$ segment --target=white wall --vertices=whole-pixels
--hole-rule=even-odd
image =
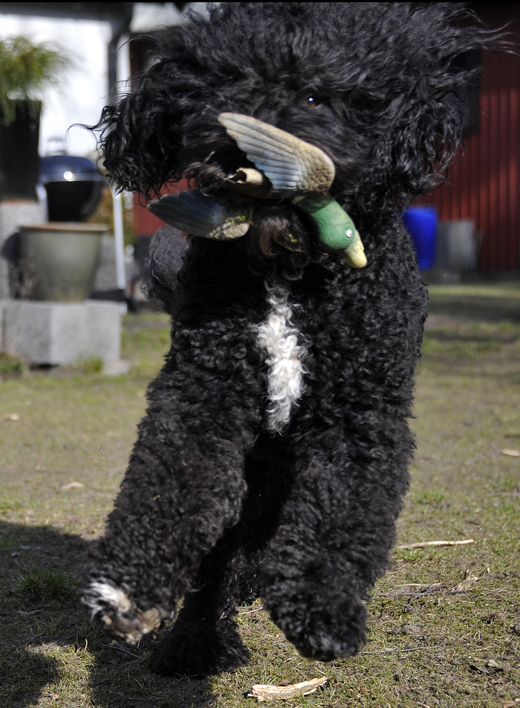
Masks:
[[[108,22],[67,19],[30,17],[0,14],[0,37],[22,35],[36,42],[47,41],[66,50],[75,63],[67,72],[61,91],[49,90],[44,99],[44,107],[40,130],[40,155],[46,154],[49,139],[60,138],[66,141],[66,150],[71,154],[88,156],[95,151],[95,140],[89,132],[79,127],[68,129],[74,123],[94,124],[98,121],[103,107],[107,103],[108,85],[107,49],[111,36],[111,28]]]

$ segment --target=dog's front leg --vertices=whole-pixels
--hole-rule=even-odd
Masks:
[[[92,616],[115,636],[133,643],[175,612],[176,603],[190,589],[202,561],[226,529],[236,524],[246,491],[243,466],[245,453],[252,444],[259,419],[261,396],[255,373],[244,355],[244,329],[225,331],[221,322],[216,337],[205,331],[177,334],[182,341],[173,346],[168,362],[149,390],[150,407],[139,427],[139,435],[114,509],[110,515],[106,533],[91,554],[95,561],[82,597]]]
[[[405,420],[380,421],[379,435],[372,429],[373,439],[386,439],[388,444],[375,445],[341,432],[324,431],[320,442],[318,433],[305,437],[305,453],[300,460],[296,484],[282,514],[281,524],[267,552],[264,569],[264,603],[272,618],[304,657],[326,661],[354,655],[365,642],[367,593],[377,578],[384,574],[395,536],[395,523],[407,485],[407,466],[412,446],[412,439]]]

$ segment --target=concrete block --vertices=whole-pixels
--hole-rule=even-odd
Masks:
[[[4,350],[32,364],[69,365],[92,356],[100,358],[105,362],[120,360],[121,324],[121,315],[118,303],[95,301],[87,301],[79,303],[61,303],[12,300],[3,302],[4,322]]]
[[[119,361],[121,350],[121,312],[119,303],[90,300],[86,302],[86,326],[88,339],[85,350],[90,353],[86,355],[100,357],[105,362]]]
[[[105,363],[103,367],[103,374],[110,376],[117,376],[126,375],[131,370],[131,366],[130,361],[120,360],[118,361],[113,361]]]

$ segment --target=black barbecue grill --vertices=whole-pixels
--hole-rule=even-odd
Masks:
[[[94,213],[101,199],[106,182],[105,178],[98,172],[95,164],[89,158],[60,154],[42,157],[40,167],[40,181],[44,186],[47,194],[48,214],[49,222],[82,222]]]

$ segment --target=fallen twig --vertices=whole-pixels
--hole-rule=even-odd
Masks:
[[[378,593],[376,597],[383,597],[387,598],[392,597],[413,597],[417,598],[426,596],[434,594],[439,592],[443,590],[447,590],[448,586],[445,584],[437,584],[430,586],[425,586],[424,590],[408,591],[402,591],[395,593]]]
[[[421,548],[428,547],[449,546],[462,545],[466,545],[474,543],[474,539],[464,539],[466,540],[452,541],[439,541],[421,542],[410,544],[400,545],[395,548],[399,550]]]
[[[252,610],[242,612],[238,612],[239,615],[244,615],[248,614],[253,613],[264,610],[264,607],[260,607]]]
[[[285,686],[278,686],[257,684],[252,687],[252,692],[247,694],[247,697],[255,697],[260,702],[274,700],[281,700],[297,696],[308,695],[316,691],[318,687],[324,685],[327,681],[327,677],[322,677],[296,684]]]
[[[44,635],[45,633],[43,632],[38,634],[37,634],[28,639],[22,644],[16,647],[18,649],[26,646],[35,639],[40,637]]]
[[[395,586],[398,587],[413,587],[424,588],[428,590],[431,589],[435,588],[439,588],[443,586],[443,583],[434,583],[430,584],[420,583],[404,583],[406,584],[402,584]]]
[[[494,496],[513,496],[517,497],[520,496],[520,491],[514,491],[512,492],[490,492],[486,493],[487,495]]]
[[[400,649],[392,649],[369,651],[364,651],[360,653],[364,655],[367,654],[397,653],[400,652],[409,652],[429,649],[433,649],[442,648],[443,645],[435,645],[433,646],[426,646],[410,648]]]
[[[441,583],[437,583],[429,585],[417,584],[412,583],[407,585],[396,586],[399,587],[417,587],[417,590],[390,592],[382,592],[375,595],[378,597],[407,597],[418,598],[434,594],[443,591],[449,591],[450,594],[455,594],[464,593],[474,588],[479,578],[467,571],[464,580],[455,586],[450,588],[447,584]]]
[[[142,657],[132,652],[126,648],[116,643],[109,643],[111,644],[106,644],[107,647],[121,651],[141,660],[142,660]]]

